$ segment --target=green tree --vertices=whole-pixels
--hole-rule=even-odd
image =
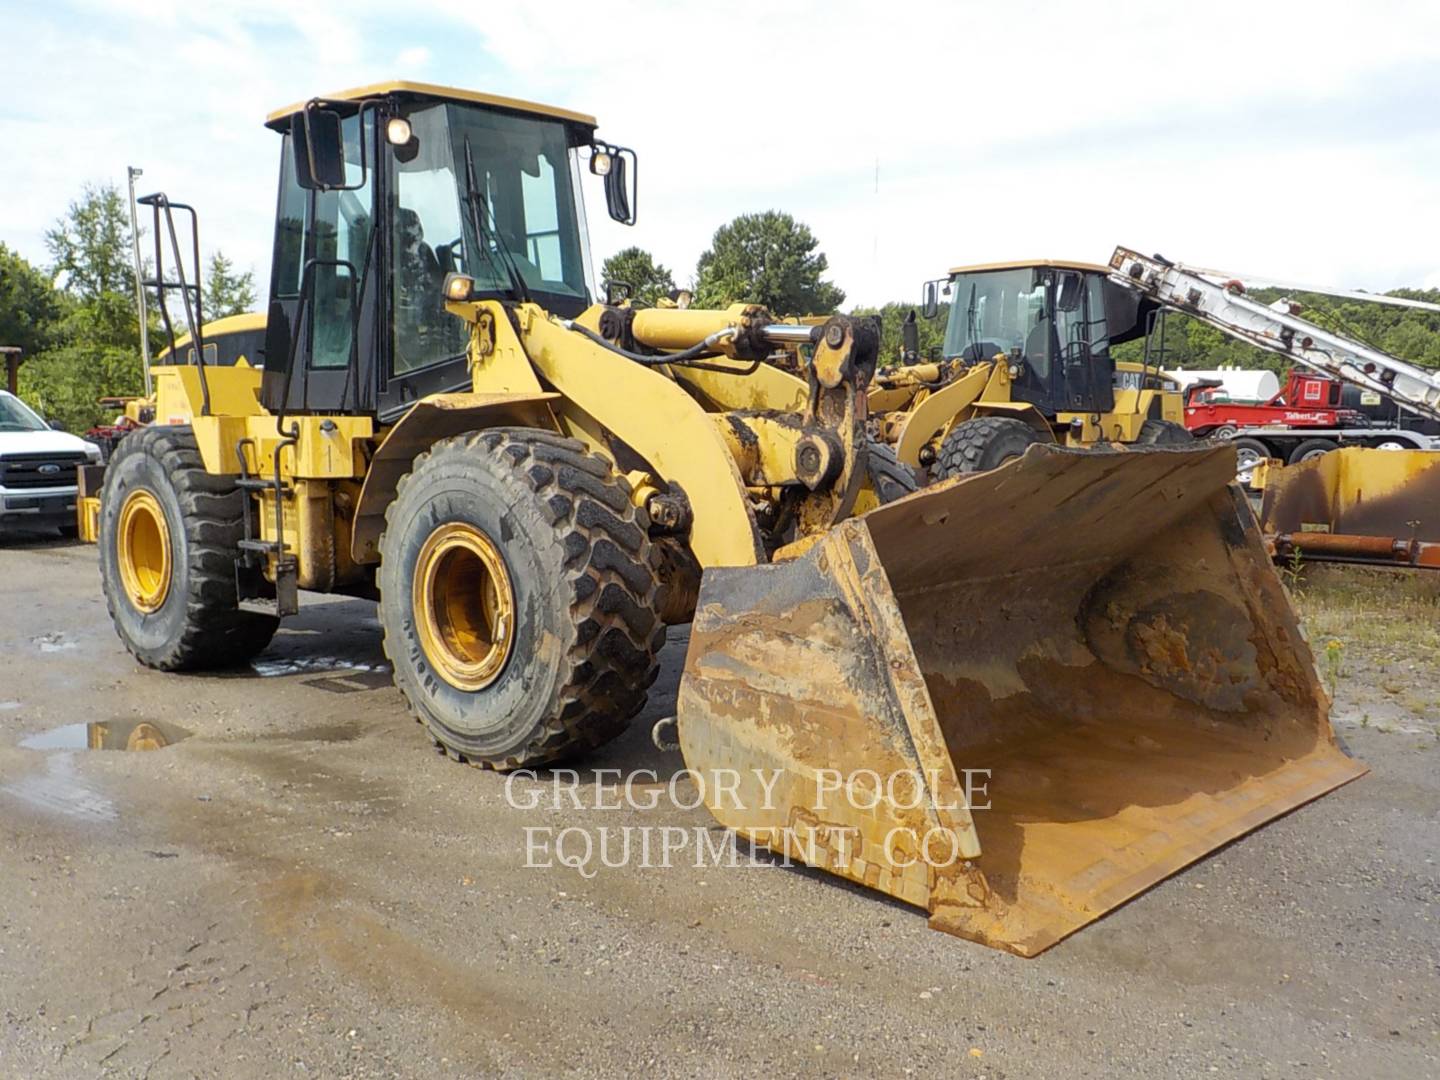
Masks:
[[[893,301],[880,306],[858,306],[849,313],[853,316],[879,316],[881,320],[881,337],[879,353],[879,363],[881,367],[895,366],[901,363],[903,344],[903,324],[909,313],[915,311],[920,361],[930,358],[932,350],[942,347],[948,318],[948,307],[942,306],[934,319],[923,318],[917,304],[898,301]]]
[[[138,345],[139,329],[134,302],[131,240],[127,208],[116,187],[89,185],[45,235],[57,279],[63,278],[63,312],[56,338],[19,370],[21,395],[50,419],[57,419],[71,430],[82,431],[105,418],[112,412],[97,404],[100,397],[136,394],[142,391],[143,381]]]
[[[236,272],[233,263],[218,249],[210,259],[203,281],[202,293],[204,310],[203,321],[207,322],[251,311],[256,305],[256,291],[253,271]]]
[[[637,246],[630,246],[616,253],[605,260],[602,267],[602,283],[607,287],[613,283],[625,283],[632,287],[634,300],[652,307],[661,298],[669,295],[676,287],[671,271],[662,264],[655,261],[650,253]]]
[[[32,358],[20,368],[19,395],[49,420],[58,420],[69,432],[82,433],[96,424],[113,418],[117,410],[100,406],[99,398],[110,396],[138,396],[143,390],[143,380],[137,352],[130,347],[113,345],[81,337]]]
[[[133,293],[132,254],[128,208],[117,187],[112,184],[98,185],[86,184],[80,198],[71,202],[66,213],[45,233],[45,241],[52,257],[55,275],[64,277],[64,292],[80,300],[91,300],[109,293]]]
[[[723,307],[735,302],[749,302],[763,305],[776,315],[826,314],[842,305],[845,295],[838,287],[822,278],[829,265],[810,229],[785,212],[768,211],[756,214],[742,215],[715,231],[710,248],[700,256],[697,266],[696,304],[702,307]]]
[[[17,253],[0,243],[0,345],[19,346],[26,356],[32,356],[56,344],[60,337],[60,322],[65,309],[63,299],[46,276]]]

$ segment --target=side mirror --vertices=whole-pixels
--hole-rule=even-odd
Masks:
[[[48,427],[52,430],[63,432],[69,431],[68,430],[67,426],[59,420],[48,421]]]
[[[603,177],[609,217],[622,224],[633,225],[638,217],[638,162],[635,152],[631,149],[596,142],[592,147],[590,166],[592,172]]]
[[[934,318],[938,315],[939,307],[939,280],[932,280],[924,283],[922,291],[922,299],[921,314],[928,319]]]
[[[310,101],[304,110],[293,118],[291,128],[296,176],[300,187],[309,190],[333,190],[346,188],[346,160],[341,116],[335,110],[326,108],[318,101]]]
[[[919,340],[918,325],[916,321],[916,312],[912,309],[907,314],[902,323],[902,349],[906,363],[912,363],[919,359]]]
[[[1060,311],[1069,313],[1079,310],[1082,296],[1082,275],[1075,273],[1065,273],[1060,276],[1060,281],[1057,300],[1057,306]]]

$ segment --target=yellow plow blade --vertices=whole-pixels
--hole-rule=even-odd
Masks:
[[[1086,453],[1040,445],[1001,469],[941,484],[839,525],[801,557],[760,567],[706,571],[678,700],[678,733],[687,765],[704,780],[707,805],[721,823],[755,842],[927,909],[933,926],[994,947],[1032,956],[1202,855],[1367,771],[1336,748],[1313,659],[1234,477],[1231,449]]]

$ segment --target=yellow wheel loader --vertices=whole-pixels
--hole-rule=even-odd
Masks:
[[[1183,401],[1178,385],[1147,364],[1117,363],[1109,353],[1113,346],[1144,336],[1158,305],[1109,280],[1110,268],[1085,263],[1040,260],[956,267],[942,285],[950,304],[941,360],[882,370],[868,394],[878,436],[894,446],[899,461],[942,478],[992,469],[1039,442],[1089,448],[1100,444],[1181,445],[1194,441],[1183,424]],[[925,285],[925,314],[937,314],[942,281]]]
[[[283,152],[263,369],[179,365],[155,370],[157,423],[124,439],[107,470],[96,508],[105,594],[120,638],[142,663],[168,671],[236,663],[260,650],[304,590],[377,596],[386,651],[407,704],[451,757],[503,769],[561,760],[613,737],[644,703],[667,623],[694,621],[675,719],[685,760],[714,815],[742,836],[915,904],[942,929],[1019,953],[1032,954],[1217,846],[1365,771],[1336,748],[1313,660],[1233,477],[1233,452],[1105,454],[1034,445],[1019,461],[919,493],[867,438],[867,396],[878,349],[873,323],[835,316],[816,326],[777,322],[762,308],[636,310],[593,303],[581,191],[586,172],[601,175],[611,217],[634,220],[634,153],[599,140],[591,117],[483,94],[396,82],[319,98],[271,115]],[[800,344],[806,358],[800,376],[765,361]]]

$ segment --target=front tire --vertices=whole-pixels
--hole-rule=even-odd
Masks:
[[[936,463],[938,478],[947,479],[955,476],[989,471],[1009,460],[1023,455],[1030,446],[1042,440],[1035,429],[1023,421],[1009,417],[983,416],[964,421],[954,427],[944,439]]]
[[[1159,446],[1191,446],[1196,441],[1192,433],[1182,425],[1172,421],[1157,419],[1146,419],[1142,425],[1136,440],[1136,445]]]
[[[416,460],[389,509],[381,549],[379,614],[396,683],[414,714],[450,757],[502,769],[542,765],[583,752],[615,738],[642,707],[658,671],[657,654],[664,641],[660,587],[646,518],[609,464],[576,441],[533,429],[498,428],[442,440]]]
[[[866,447],[866,459],[871,485],[878,503],[884,505],[919,490],[919,484],[912,469],[899,461],[892,446],[871,440]]]
[[[144,665],[166,671],[229,667],[246,661],[267,646],[278,624],[277,618],[238,609],[234,565],[241,537],[244,494],[230,477],[207,473],[190,427],[156,426],[138,430],[121,441],[107,467],[101,497],[99,540],[102,583],[111,618],[125,647]]]

